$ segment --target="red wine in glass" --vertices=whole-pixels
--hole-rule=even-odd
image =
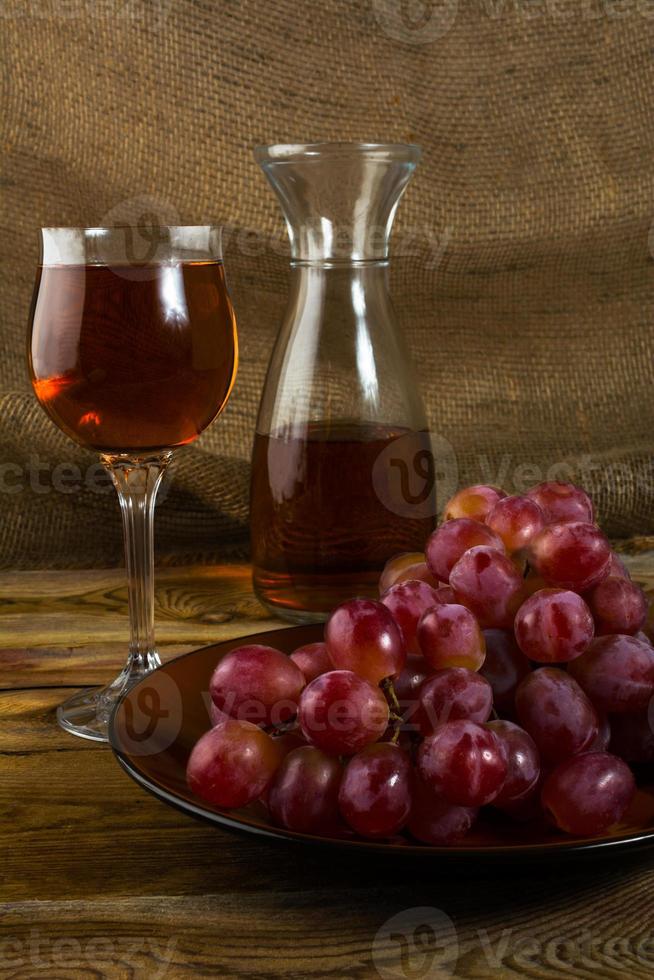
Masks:
[[[236,351],[233,314],[226,290],[223,264],[216,261],[130,267],[131,277],[121,276],[121,269],[95,265],[59,265],[38,269],[33,312],[30,357],[33,386],[38,399],[56,424],[75,441],[101,452],[148,452],[189,444],[207,427],[226,402],[235,376]]]

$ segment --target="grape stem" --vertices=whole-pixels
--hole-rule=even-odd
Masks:
[[[396,694],[392,680],[389,676],[381,682],[381,686],[392,710],[396,713],[399,714],[401,710]]]
[[[296,725],[297,721],[297,717],[296,715],[291,718],[284,722],[283,722],[276,726],[269,726],[263,729],[272,737],[278,737],[283,735],[292,730]]]
[[[390,740],[391,744],[397,744],[403,720],[401,709],[391,677],[384,679],[381,683],[381,687],[384,693],[390,708],[389,717],[390,722],[393,728],[393,734]]]
[[[390,743],[396,745],[398,744],[399,738],[402,722],[402,718],[399,716],[392,713],[390,715],[390,720],[393,727],[393,733],[390,739]]]

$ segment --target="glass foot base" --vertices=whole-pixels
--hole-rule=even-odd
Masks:
[[[136,662],[129,662],[124,671],[111,684],[101,688],[88,688],[78,692],[57,708],[57,721],[64,730],[79,737],[99,742],[108,743],[108,724],[114,706],[126,690],[152,670],[161,665],[158,655],[154,650]]]
[[[80,737],[100,742],[108,742],[108,723],[113,703],[107,701],[102,696],[104,689],[90,688],[79,692],[58,707],[57,712],[57,721],[64,730]]]

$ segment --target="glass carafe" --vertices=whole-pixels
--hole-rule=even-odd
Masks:
[[[325,143],[308,145],[278,145],[256,148],[256,158],[281,202],[291,243],[291,281],[288,305],[269,366],[257,422],[252,463],[251,524],[254,588],[262,602],[278,615],[295,622],[322,621],[335,605],[355,595],[376,595],[379,574],[388,558],[400,552],[421,551],[434,522],[434,467],[424,410],[402,333],[398,327],[388,291],[388,243],[394,213],[421,154],[417,146],[356,143]]]

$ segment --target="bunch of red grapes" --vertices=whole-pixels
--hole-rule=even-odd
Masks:
[[[276,825],[296,832],[384,839],[406,831],[413,839],[433,845],[450,845],[464,838],[485,806],[519,821],[543,816],[558,829],[576,836],[600,835],[622,819],[637,789],[632,767],[654,762],[654,648],[645,632],[648,602],[595,522],[589,495],[571,484],[547,482],[520,496],[508,496],[492,486],[476,486],[460,491],[447,504],[443,523],[430,535],[424,554],[399,555],[388,562],[380,579],[380,601],[356,597],[336,608],[325,626],[324,641],[299,648],[289,657],[270,646],[251,645],[232,650],[218,665],[211,680],[212,728],[199,739],[189,759],[187,773],[189,788],[217,807],[240,807],[260,798]]]

